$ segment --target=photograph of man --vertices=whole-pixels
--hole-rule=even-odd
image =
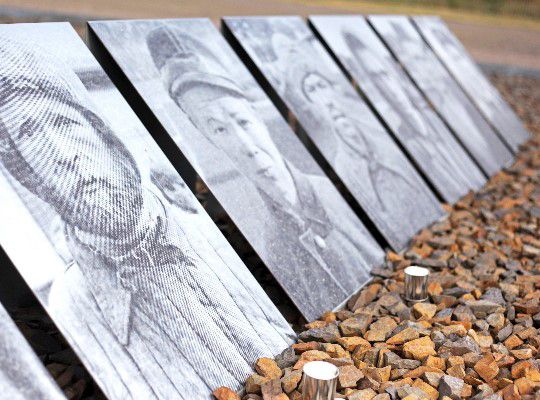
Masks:
[[[2,390],[1,398],[12,400],[26,400],[30,399],[41,400],[61,400],[65,398],[60,389],[54,381],[49,373],[44,367],[41,360],[37,356],[19,331],[16,325],[1,304],[0,307],[0,387]]]
[[[397,57],[403,64],[425,95],[474,157],[485,173],[491,176],[512,160],[512,155],[493,130],[483,118],[438,59],[425,43],[410,21],[406,18],[396,17],[376,17],[369,17],[372,24]]]
[[[520,120],[504,100],[496,89],[485,76],[464,47],[453,34],[443,20],[438,17],[426,16],[413,18],[414,23],[433,51],[439,58],[462,88],[497,131],[501,137],[512,149],[517,150],[520,144],[528,139],[529,135]]]
[[[466,194],[469,190],[481,187],[485,181],[485,177],[433,111],[409,79],[397,65],[390,54],[361,16],[318,16],[309,18],[311,22],[359,87],[362,92],[411,156],[446,202],[453,203]]]
[[[64,239],[74,261],[51,282],[48,297],[41,299],[109,398],[209,399],[211,390],[223,385],[239,388],[241,383],[252,371],[252,363],[261,356],[271,356],[285,348],[293,333],[253,279],[241,281],[247,274],[238,258],[236,265],[226,265],[209,238],[205,237],[197,226],[187,224],[187,216],[204,212],[170,165],[157,172],[150,171],[131,154],[128,145],[148,146],[149,137],[141,140],[132,132],[126,145],[99,114],[74,72],[54,60],[54,55],[31,43],[18,43],[3,36],[0,32],[0,162],[7,179],[13,181],[51,207],[60,217],[64,226]],[[159,153],[151,157],[165,157]]]
[[[288,109],[298,120],[306,134],[312,139],[332,168],[394,249],[401,249],[416,232],[444,214],[438,201],[384,128],[361,99],[302,19],[293,17],[265,17],[244,19],[239,17],[226,19],[227,25],[261,71],[266,74]],[[265,45],[271,46],[274,59],[266,60],[255,58],[259,53],[251,50]],[[266,26],[265,32],[269,32],[265,38],[255,37],[251,33],[263,31],[258,25]]]
[[[213,55],[212,50],[196,37],[170,24],[159,26],[147,33],[147,46],[167,92],[180,110],[184,112],[199,131],[235,168],[253,184],[263,202],[264,212],[270,217],[260,230],[265,246],[263,259],[275,268],[274,274],[292,290],[294,299],[308,318],[316,317],[321,304],[338,304],[367,278],[370,268],[381,256],[381,250],[346,207],[326,178],[304,172],[281,155],[266,124],[260,117],[246,90],[233,81],[225,66]]]

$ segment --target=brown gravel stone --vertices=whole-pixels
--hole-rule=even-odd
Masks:
[[[361,347],[362,349],[366,349],[366,350],[371,347],[371,344],[366,340],[362,338],[357,336],[352,336],[354,337],[344,337],[339,339],[338,342],[344,349],[350,352],[353,352],[357,347]]]
[[[389,317],[383,317],[370,325],[369,330],[365,333],[364,338],[371,342],[378,342],[385,341],[388,336],[397,326],[397,324],[393,318]]]
[[[440,380],[443,375],[444,377],[444,373],[440,372],[435,372],[427,371],[422,375],[422,379],[430,385],[436,389],[439,385]]]
[[[417,330],[410,327],[408,327],[396,334],[389,338],[386,342],[387,344],[396,345],[402,344],[411,340],[413,340],[419,338],[419,334]]]
[[[357,314],[352,317],[347,319],[339,324],[339,328],[343,336],[359,336],[365,333],[372,321],[371,315],[367,314]]]
[[[357,383],[360,379],[364,377],[364,374],[358,369],[354,366],[344,366],[339,368],[338,384],[340,388],[352,388],[356,387]]]
[[[367,367],[362,370],[365,376],[369,377],[379,383],[386,382],[390,379],[390,376],[391,366],[388,366],[380,368],[371,367]]]
[[[421,318],[429,320],[430,319],[434,316],[437,311],[437,307],[435,304],[425,303],[418,303],[413,306],[413,310],[415,315],[417,318]]]
[[[289,400],[289,397],[283,393],[280,379],[273,379],[261,385],[261,391],[263,400]]]
[[[363,290],[360,293],[357,297],[352,299],[349,302],[349,308],[353,311],[365,306],[373,301],[376,297],[383,285],[375,283],[377,284],[372,284],[367,287]]]
[[[225,387],[221,387],[213,391],[213,394],[217,400],[241,400],[240,396],[236,393],[231,390],[231,389]]]
[[[377,396],[377,392],[370,388],[359,390],[347,396],[347,400],[372,400]]]
[[[302,378],[302,371],[298,370],[286,369],[283,376],[281,380],[282,387],[284,392],[288,394],[295,390],[298,386]]]
[[[489,382],[495,378],[499,372],[499,368],[494,358],[491,354],[488,354],[485,356],[475,364],[474,369],[480,376],[484,381]]]
[[[425,361],[425,365],[429,367],[433,367],[441,370],[445,370],[446,368],[446,361],[440,357],[428,356],[428,357]]]
[[[261,393],[261,386],[265,383],[269,381],[270,379],[257,374],[252,374],[246,381],[245,388],[247,393]]]
[[[446,396],[452,399],[456,400],[461,398],[461,393],[463,389],[464,385],[463,379],[458,378],[447,375],[444,375],[440,380],[438,389],[439,391],[439,395],[442,397]]]
[[[280,378],[282,374],[281,370],[273,359],[267,358],[261,358],[257,360],[255,365],[255,369],[261,376],[266,377],[270,379]]]
[[[424,392],[428,397],[429,399],[433,400],[437,400],[439,396],[439,392],[433,387],[429,384],[420,379],[416,379],[413,384],[413,386],[418,388]]]
[[[405,357],[415,359],[421,361],[425,360],[428,356],[432,355],[433,356],[437,354],[435,350],[435,346],[433,341],[428,337],[423,337],[408,342],[403,346],[403,350]]]

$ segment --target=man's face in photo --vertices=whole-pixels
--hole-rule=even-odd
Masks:
[[[253,107],[246,99],[229,96],[198,104],[191,115],[198,127],[213,144],[226,153],[229,158],[234,162],[238,169],[244,173],[259,186],[272,186],[282,178],[284,166],[283,161],[279,152],[271,138],[266,126],[255,114]]]
[[[81,229],[106,235],[114,235],[130,228],[141,205],[139,177],[130,160],[124,153],[115,149],[103,140],[97,130],[83,114],[67,104],[53,101],[37,119],[30,116],[20,127],[15,143],[22,156],[40,178],[44,180],[48,199],[67,222]],[[104,133],[112,135],[111,131]]]

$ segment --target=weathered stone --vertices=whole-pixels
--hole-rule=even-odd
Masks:
[[[214,397],[218,400],[241,400],[240,396],[236,393],[230,389],[225,387],[221,387],[213,391],[213,393]]]
[[[443,373],[443,371],[437,368],[425,366],[426,365],[423,365],[413,370],[408,371],[404,376],[404,378],[408,378],[415,379],[421,377],[426,372],[434,372]]]
[[[403,330],[390,337],[386,342],[387,344],[396,345],[402,344],[415,339],[419,338],[419,334],[417,330],[413,328],[409,327],[408,327]]]
[[[362,348],[367,350],[367,349],[371,347],[371,344],[366,340],[358,336],[353,336],[351,337],[343,337],[339,339],[338,338],[338,343],[346,350],[350,352],[353,352],[356,348],[360,346]]]
[[[438,400],[439,395],[438,391],[433,387],[427,383],[420,379],[416,379],[413,384],[413,387],[419,388],[421,390],[426,394],[428,399],[434,400]]]
[[[417,318],[430,319],[435,315],[437,311],[437,307],[435,304],[425,303],[416,303],[413,307],[413,311],[415,315]]]
[[[504,312],[504,307],[494,302],[487,300],[477,300],[475,301],[470,301],[466,303],[466,304],[477,318],[486,318],[490,314],[496,313],[500,313]]]
[[[474,365],[474,369],[480,376],[484,381],[489,382],[495,378],[499,372],[499,368],[494,358],[491,354],[487,354]]]
[[[406,358],[411,358],[422,361],[431,355],[436,355],[435,346],[432,340],[428,337],[424,337],[407,342],[404,344],[403,349],[404,354]]]
[[[345,358],[350,356],[350,354],[346,351],[338,344],[324,343],[323,345],[322,343],[322,348],[330,357],[335,358]]]
[[[508,338],[512,333],[513,331],[513,326],[510,324],[506,324],[497,334],[497,340],[501,342],[502,342]]]
[[[510,350],[522,345],[523,343],[523,341],[516,335],[514,334],[510,336],[504,341],[504,346],[505,344],[506,348]]]
[[[275,361],[269,358],[259,358],[255,364],[255,370],[262,376],[272,379],[279,378],[282,376],[282,372]]]
[[[339,328],[343,336],[359,336],[365,333],[372,321],[371,315],[367,314],[356,314],[356,315],[344,321],[339,324]]]
[[[503,313],[492,313],[494,314],[490,314],[486,319],[486,322],[493,328],[498,331],[499,330],[503,328],[505,323],[505,318]]]
[[[326,353],[321,351],[315,350],[310,350],[303,353],[293,367],[295,369],[302,369],[304,365],[308,362],[313,361],[322,361],[330,358],[330,356]]]
[[[347,400],[373,400],[377,395],[377,394],[373,389],[370,388],[359,390],[347,396]]]
[[[429,367],[438,368],[436,369],[445,370],[446,368],[446,364],[445,360],[439,357],[429,356],[425,361],[425,365]]]
[[[269,381],[270,379],[257,374],[252,374],[251,376],[247,378],[246,382],[245,387],[247,393],[251,393],[260,394],[261,392],[261,386],[265,383]]]
[[[292,347],[289,347],[286,349],[281,353],[277,356],[276,355],[275,360],[277,364],[280,369],[283,369],[291,367],[297,362],[299,358]]]
[[[450,325],[442,327],[441,331],[445,336],[456,335],[463,337],[467,335],[467,330],[463,325],[459,324],[453,324],[455,325]]]
[[[397,324],[392,317],[383,317],[370,325],[370,328],[363,337],[370,342],[376,342],[385,341],[390,332],[397,326]]]
[[[522,398],[518,390],[517,386],[513,384],[508,384],[510,385],[505,386],[502,391],[502,395],[504,400],[521,400]]]
[[[374,380],[379,383],[386,382],[390,379],[391,366],[387,366],[385,367],[380,368],[372,367],[367,367],[363,369],[363,372],[365,376],[370,378]]]
[[[458,305],[454,310],[453,312],[453,316],[459,321],[472,321],[476,318],[471,308],[464,305]]]
[[[349,365],[355,365],[354,361],[355,360],[350,357],[347,357],[343,358],[334,358],[326,359],[325,361],[334,365],[337,367],[339,367]]]
[[[425,371],[422,377],[425,381],[433,387],[436,388],[439,386],[439,383],[442,376],[444,376],[444,373],[440,372]]]
[[[281,380],[282,387],[284,392],[288,394],[295,390],[298,386],[302,378],[302,371],[298,370],[287,369],[284,374]]]
[[[519,360],[524,360],[529,359],[533,357],[533,350],[530,348],[526,348],[524,349],[514,349],[510,351],[513,357],[514,357]]]
[[[494,287],[492,287],[487,289],[481,297],[481,300],[485,300],[498,304],[502,306],[506,306],[506,302],[504,299],[501,289]]]
[[[328,324],[326,327],[310,329],[303,332],[299,335],[299,339],[303,341],[313,341],[331,343],[336,343],[340,336],[338,327],[334,324]]]
[[[465,383],[464,383],[463,379],[458,378],[447,375],[443,375],[440,380],[438,389],[440,397],[446,396],[454,400],[459,400],[461,397],[461,393]]]
[[[447,368],[446,372],[448,375],[463,379],[465,378],[465,371],[464,366],[460,365],[455,365],[448,368]]]
[[[356,387],[357,383],[360,379],[364,377],[364,374],[358,369],[354,366],[345,366],[339,368],[338,384],[340,388],[351,388]]]
[[[310,342],[303,342],[297,343],[292,345],[292,349],[294,350],[296,354],[301,354],[307,351],[314,350],[320,350],[321,348],[321,343],[313,341],[308,341]]]
[[[368,286],[360,292],[358,296],[351,299],[348,304],[349,309],[353,311],[365,306],[373,301],[376,297],[382,287],[381,284],[376,283]]]
[[[413,369],[419,367],[421,364],[421,362],[417,360],[405,359],[402,358],[392,351],[388,351],[383,354],[383,362],[384,366],[390,366],[395,369]]]
[[[289,400],[289,397],[283,393],[280,379],[272,379],[265,383],[261,387],[261,392],[264,400]]]
[[[464,336],[466,337],[459,338],[454,341],[446,340],[439,350],[440,355],[445,353],[453,355],[463,355],[470,352],[480,353],[480,348],[476,342],[468,336]]]

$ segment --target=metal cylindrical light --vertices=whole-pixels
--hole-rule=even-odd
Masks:
[[[336,392],[339,370],[335,365],[322,361],[313,361],[305,364],[303,368],[302,393],[302,400],[334,400]]]
[[[405,277],[405,297],[407,301],[414,302],[421,302],[427,300],[428,297],[427,286],[429,274],[429,270],[425,268],[417,266],[410,266],[404,269]]]

